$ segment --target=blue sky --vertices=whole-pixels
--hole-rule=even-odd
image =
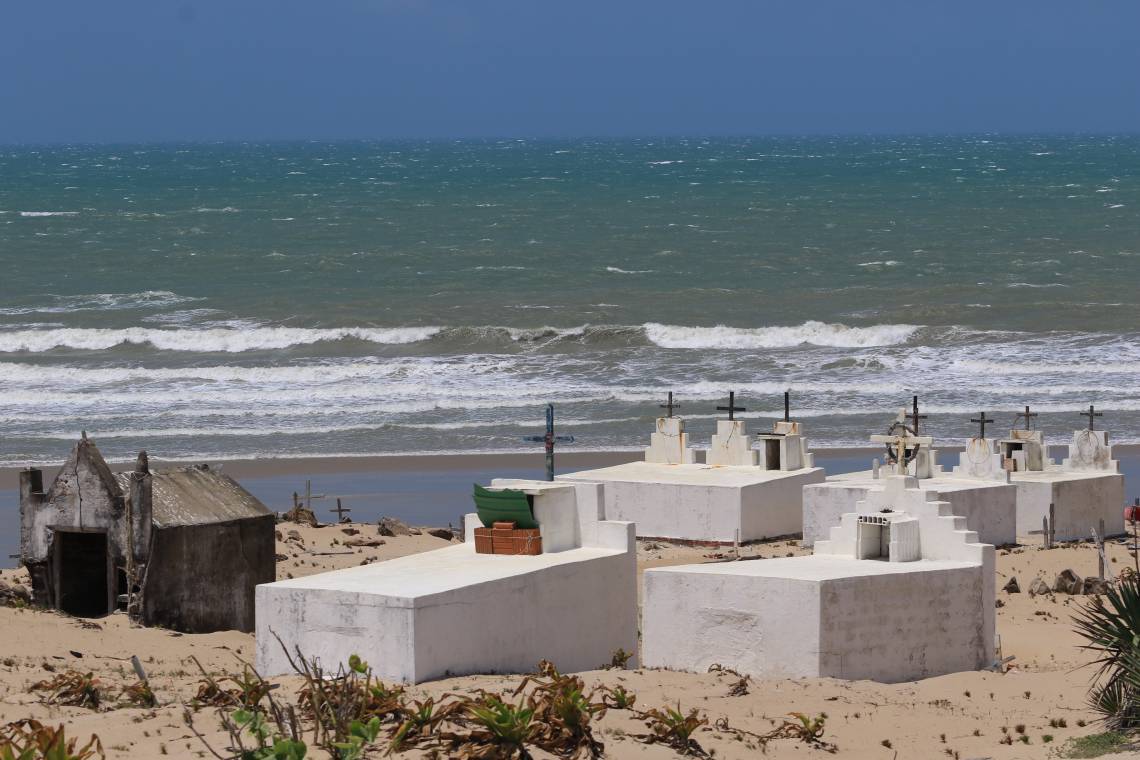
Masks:
[[[393,137],[671,135],[855,133],[1140,131],[1140,3],[1130,0],[1067,2],[812,0],[629,1],[469,0],[108,0],[11,0],[0,15],[0,142],[115,141]]]

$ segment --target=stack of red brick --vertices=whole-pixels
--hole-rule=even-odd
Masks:
[[[516,527],[516,523],[512,521],[496,521],[491,528],[481,527],[474,528],[476,553],[510,555],[540,555],[542,551],[542,541],[539,528],[521,529]]]

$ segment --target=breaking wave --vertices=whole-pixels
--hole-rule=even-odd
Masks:
[[[110,329],[86,328],[71,328],[44,330],[17,330],[0,333],[0,352],[44,352],[59,348],[86,350],[103,350],[126,344],[149,345],[160,350],[233,353],[249,351],[278,349],[327,341],[353,339],[380,344],[404,344],[429,339],[441,329],[434,327],[314,329],[281,327],[258,327],[247,329],[218,328],[177,330],[142,328]]]
[[[879,325],[867,327],[851,327],[841,324],[831,324],[815,321],[809,321],[797,326],[749,328],[740,328],[721,325],[713,327],[691,327],[649,323],[645,325],[646,334],[653,343],[664,348],[700,348],[745,349],[784,348],[806,345],[852,348],[898,345],[907,342],[920,328],[914,325]]]
[[[654,345],[663,348],[756,350],[809,346],[847,348],[883,347],[904,344],[921,328],[910,325],[883,325],[859,327],[808,321],[800,326],[745,328],[723,326],[697,327],[648,323],[644,325],[583,325],[572,327],[545,326],[530,328],[495,326],[463,327],[386,327],[306,328],[263,326],[243,327],[224,326],[179,329],[134,327],[121,329],[99,328],[14,329],[0,332],[0,353],[51,351],[55,349],[103,350],[126,344],[149,345],[160,350],[216,353],[279,349],[343,340],[355,340],[384,345],[398,345],[429,341],[447,343],[470,350],[477,344],[490,348],[509,346],[529,350],[563,342],[602,346]],[[127,308],[123,306],[106,305],[87,308]]]

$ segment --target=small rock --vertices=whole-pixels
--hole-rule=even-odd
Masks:
[[[1031,583],[1028,590],[1029,596],[1046,595],[1051,593],[1049,586],[1041,578],[1037,577]]]
[[[283,541],[284,537],[281,531],[279,530],[275,530],[275,537],[276,541]]]
[[[350,527],[341,528],[341,532],[347,535],[351,536],[359,534],[360,531],[358,529]]]
[[[383,517],[379,519],[378,528],[378,533],[382,536],[392,537],[410,535],[412,532],[409,526],[405,523],[395,518],[389,517]]]
[[[1064,569],[1057,577],[1054,584],[1053,589],[1056,593],[1077,594],[1082,593],[1083,587],[1082,578],[1070,569]]]
[[[430,528],[426,530],[427,534],[441,539],[451,541],[456,537],[450,528]]]
[[[1010,578],[1002,589],[1008,593],[1020,593],[1020,588],[1019,583],[1016,576]]]
[[[276,554],[275,557],[275,561],[278,562],[282,562],[288,560],[288,556],[283,554]]]
[[[17,583],[10,584],[0,580],[0,606],[12,606],[29,605],[31,602],[31,595],[25,587]]]
[[[296,530],[289,530],[287,534],[287,539],[292,541],[296,541],[304,543],[303,539],[300,533]]]
[[[1097,595],[1107,593],[1111,584],[1105,579],[1093,577],[1086,577],[1083,582],[1082,593],[1086,595]]]
[[[312,527],[319,527],[319,524],[314,513],[310,510],[300,505],[286,512],[281,518],[285,521],[308,525]]]
[[[995,608],[1001,608],[1005,606],[1005,602],[1000,599],[996,599],[995,602]]]

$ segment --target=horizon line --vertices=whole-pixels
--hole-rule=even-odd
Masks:
[[[785,132],[757,133],[647,133],[563,135],[466,135],[322,137],[220,137],[89,140],[0,140],[0,150],[38,148],[139,146],[273,145],[373,143],[398,143],[529,142],[542,143],[598,141],[603,142],[639,140],[724,141],[728,140],[833,139],[881,139],[980,138],[995,139],[1025,138],[1048,139],[1090,137],[1115,138],[1140,138],[1140,131],[1069,130],[1065,131],[1012,131],[965,131]]]

